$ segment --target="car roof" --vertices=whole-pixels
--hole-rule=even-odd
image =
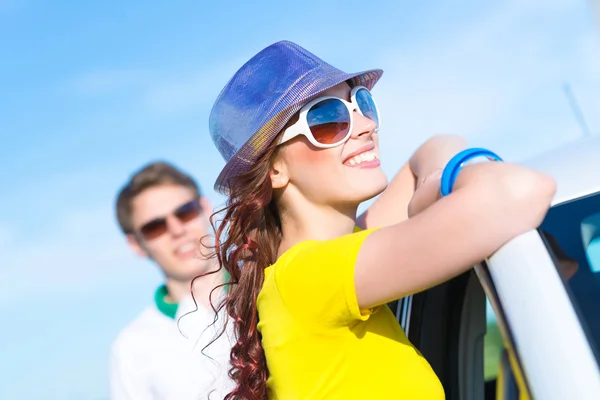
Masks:
[[[527,166],[546,173],[553,177],[557,184],[557,191],[551,205],[556,205],[600,191],[600,136],[594,136],[565,144],[527,160],[521,163]]]

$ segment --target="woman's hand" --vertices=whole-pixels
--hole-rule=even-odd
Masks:
[[[418,195],[415,190],[423,185],[423,181],[440,180],[434,177],[436,171],[441,170],[453,156],[467,147],[467,140],[457,135],[436,135],[429,139],[415,151],[409,162],[406,163],[392,180],[387,188],[368,210],[357,219],[357,225],[363,228],[382,227],[393,225],[402,222],[411,216],[410,212],[418,213],[436,201],[432,193],[439,192],[439,182],[437,189],[429,188],[433,183],[427,185]]]

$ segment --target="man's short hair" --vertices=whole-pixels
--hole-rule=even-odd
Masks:
[[[119,225],[122,231],[126,234],[133,233],[134,228],[132,224],[133,202],[134,198],[144,191],[150,188],[170,185],[186,187],[193,191],[196,196],[201,197],[201,192],[199,187],[192,177],[178,169],[170,163],[160,161],[147,164],[131,176],[129,180],[122,188],[117,196],[116,205],[116,214]]]

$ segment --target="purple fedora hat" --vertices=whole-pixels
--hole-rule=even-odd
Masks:
[[[377,69],[348,74],[330,65],[297,44],[287,41],[280,41],[269,46],[258,53],[239,69],[221,92],[214,104],[209,119],[209,129],[213,142],[227,163],[218,177],[214,187],[216,191],[227,194],[229,179],[243,173],[248,172],[293,115],[299,111],[302,106],[318,96],[324,91],[346,81],[352,86],[364,86],[371,90],[384,71]]]

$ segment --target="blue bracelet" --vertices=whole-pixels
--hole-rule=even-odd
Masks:
[[[441,186],[440,188],[442,196],[446,196],[451,193],[455,182],[460,171],[466,162],[474,158],[481,157],[486,157],[493,161],[502,161],[502,159],[497,155],[489,150],[482,148],[472,148],[461,151],[457,154],[448,162],[443,171],[441,181]]]

